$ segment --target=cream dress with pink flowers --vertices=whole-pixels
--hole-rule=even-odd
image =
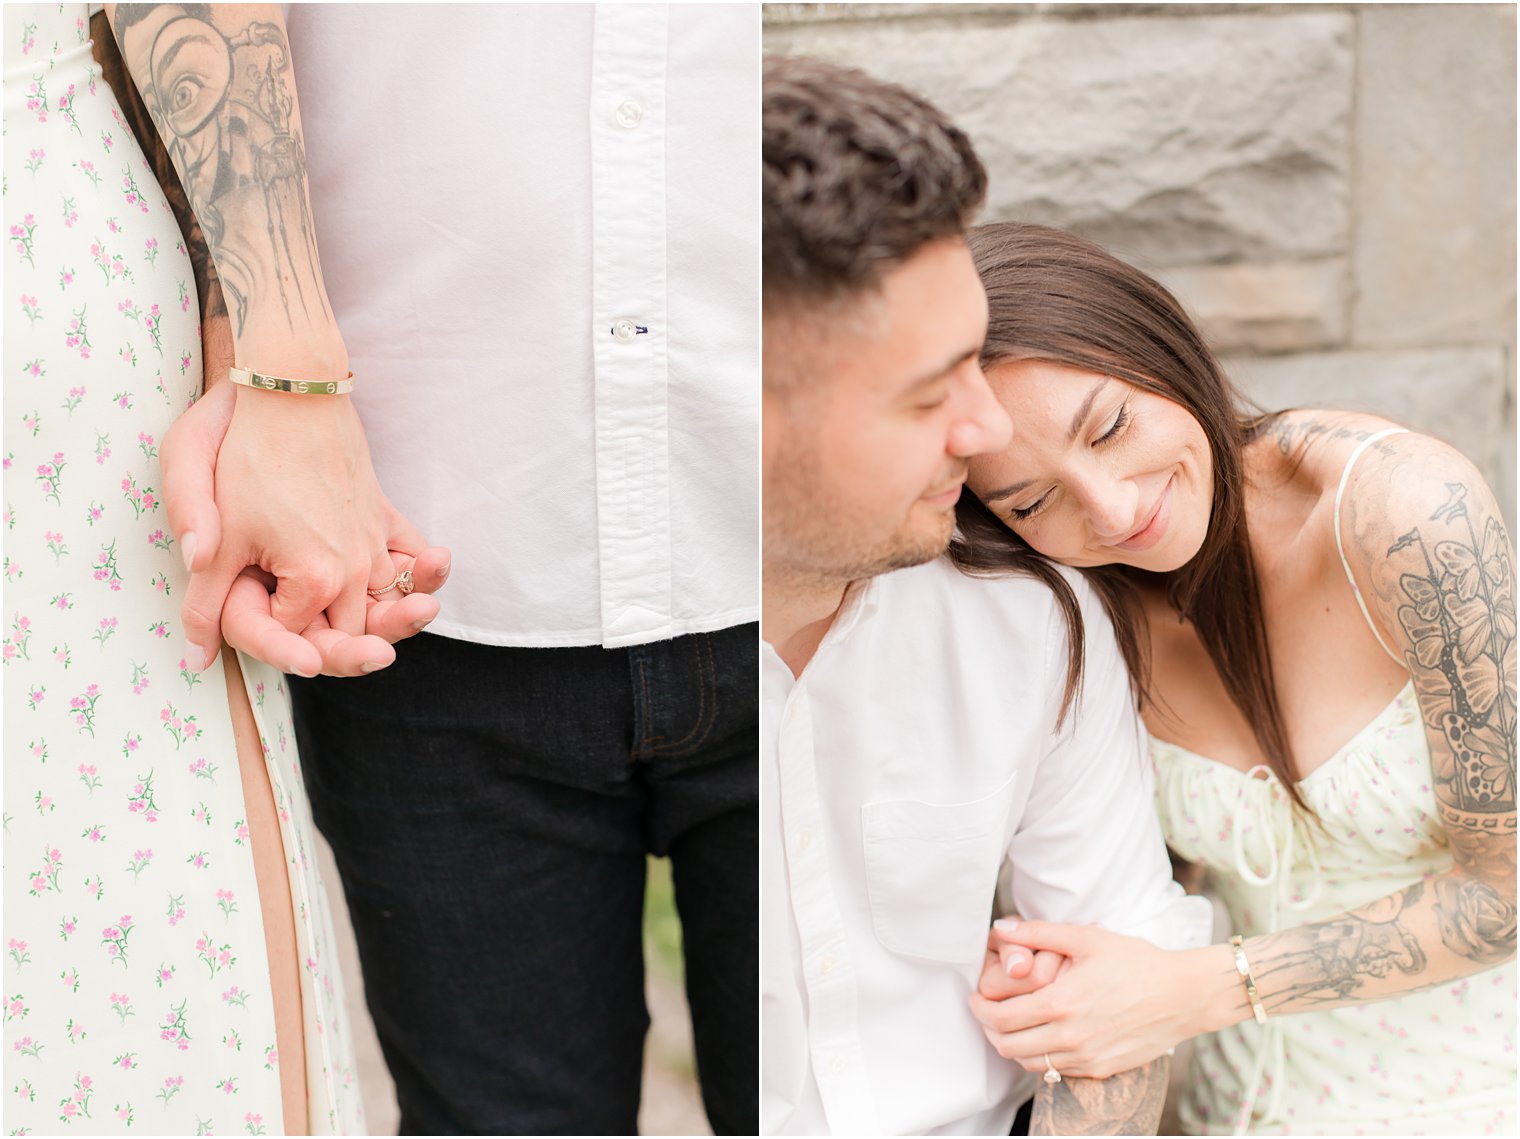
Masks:
[[[184,643],[178,609],[187,578],[163,510],[158,449],[168,427],[200,391],[201,369],[194,281],[174,218],[91,55],[86,4],[4,8],[5,231],[4,446],[4,873],[5,1123],[8,1133],[283,1134],[284,1129],[269,968],[221,659],[200,676],[183,668]],[[282,676],[245,656],[241,661],[281,822],[302,972],[310,1132],[363,1133],[343,993]]]

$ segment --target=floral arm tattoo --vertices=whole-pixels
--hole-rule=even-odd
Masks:
[[[289,50],[278,5],[126,5],[117,5],[111,17],[125,61],[180,182],[218,280],[236,339],[257,330],[264,336],[298,340],[313,329],[318,339],[336,327],[322,281],[307,191],[306,161]]]
[[[1439,985],[1511,959],[1516,949],[1516,819],[1515,578],[1510,548],[1494,498],[1475,469],[1438,443],[1412,435],[1385,440],[1366,457],[1358,493],[1348,496],[1348,555],[1365,583],[1370,610],[1411,672],[1431,754],[1432,788],[1454,860],[1454,868],[1338,917],[1252,939],[1245,944],[1268,1011],[1289,1012],[1361,1002]]]
[[[1163,1056],[1149,1063],[1104,1079],[1066,1078],[1055,1084],[1042,1083],[1033,1100],[1030,1135],[1156,1135],[1168,1085],[1169,1061]]]

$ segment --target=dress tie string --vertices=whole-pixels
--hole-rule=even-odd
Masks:
[[[1301,825],[1274,770],[1260,763],[1247,771],[1240,785],[1232,828],[1232,844],[1236,871],[1247,884],[1265,890],[1268,904],[1266,932],[1276,932],[1281,926],[1282,910],[1305,911],[1316,901],[1321,890],[1321,866],[1312,842],[1305,843],[1310,859],[1310,887],[1306,896],[1296,899],[1291,896],[1298,831]],[[1260,1043],[1232,1134],[1244,1135],[1252,1117],[1267,1068],[1271,1064],[1271,1093],[1265,1117],[1268,1121],[1280,1116],[1286,1061],[1285,1043],[1277,1020],[1270,1020],[1262,1027]],[[1264,870],[1254,867],[1246,856],[1244,835],[1248,818],[1265,847],[1267,864]]]

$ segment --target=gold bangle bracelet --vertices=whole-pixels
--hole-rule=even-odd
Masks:
[[[229,370],[229,377],[232,382],[246,387],[304,395],[341,395],[351,393],[353,389],[353,373],[349,372],[343,380],[308,380],[292,379],[265,374],[246,368],[234,367]]]
[[[1235,968],[1243,981],[1254,1018],[1258,1024],[1264,1024],[1268,1016],[1260,998],[1243,946],[1243,936],[1235,935],[1228,940],[1234,955]]]

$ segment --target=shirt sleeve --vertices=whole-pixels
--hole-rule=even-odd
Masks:
[[[1130,679],[1106,613],[1086,580],[1074,573],[1066,577],[1077,596],[1085,629],[1085,660],[1083,688],[1041,759],[1021,822],[1008,846],[1009,880],[1014,911],[1027,918],[1081,924],[1096,923],[1108,929],[1145,938],[1164,948],[1185,948],[1209,943],[1213,908],[1201,897],[1189,896],[1174,882],[1154,804],[1154,773],[1147,753],[1145,732],[1134,705]],[[1058,609],[1053,606],[1046,675],[1064,686],[1068,635]],[[1058,686],[1048,701],[1052,725],[1059,707],[1061,690]]]

